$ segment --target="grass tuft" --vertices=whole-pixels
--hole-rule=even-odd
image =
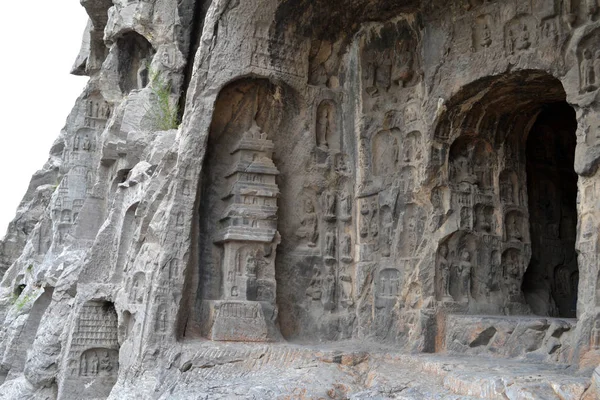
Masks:
[[[164,79],[160,72],[149,68],[150,83],[149,87],[156,100],[148,111],[153,119],[153,125],[156,130],[164,130],[177,129],[179,122],[179,107],[173,100],[171,97],[171,82]]]

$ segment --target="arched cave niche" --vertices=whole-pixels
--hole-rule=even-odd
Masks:
[[[113,273],[113,279],[120,280],[126,267],[127,258],[127,254],[131,246],[134,235],[140,221],[136,217],[136,213],[139,202],[136,202],[128,208],[123,218],[121,232],[121,236],[119,242],[116,261]]]
[[[337,129],[338,122],[335,104],[330,100],[323,100],[319,105],[317,109],[316,126],[316,140],[318,148],[331,149],[335,151],[340,151],[340,144],[339,129]]]
[[[288,174],[285,164],[292,163],[291,151],[283,147],[289,140],[289,106],[293,106],[294,97],[290,88],[259,78],[247,78],[233,82],[222,89],[216,101],[201,179],[198,218],[198,284],[194,316],[202,335],[212,340],[247,341],[267,341],[280,339],[277,315],[279,291],[276,267],[281,250],[280,222],[289,210],[281,204],[282,193],[286,190]],[[189,323],[186,336],[193,335]]]
[[[152,46],[148,40],[136,32],[127,32],[116,41],[116,45],[118,50],[118,63],[119,87],[124,94],[128,94],[131,90],[138,89],[142,89],[148,84],[151,77],[149,75],[149,67],[155,52]]]
[[[576,203],[577,191],[577,176],[574,170],[575,134],[577,123],[574,110],[565,102],[566,94],[559,80],[542,71],[528,70],[481,79],[469,85],[455,95],[446,105],[447,112],[439,119],[432,149],[433,174],[440,176],[450,198],[445,237],[453,238],[460,232],[478,243],[476,252],[465,265],[471,264],[469,298],[453,291],[463,246],[460,240],[448,239],[440,241],[437,258],[437,299],[443,303],[455,303],[457,312],[519,315],[532,313],[545,316],[574,317],[579,276],[575,248],[577,217]],[[441,216],[446,210],[433,210]]]
[[[480,286],[476,283],[485,277],[478,277],[476,272],[485,270],[485,266],[477,266],[479,242],[478,237],[466,231],[457,231],[444,240],[443,240],[438,249],[438,263],[440,267],[436,280],[437,294],[438,300],[466,305],[485,293],[481,293]]]
[[[487,192],[492,188],[493,169],[495,153],[491,146],[485,139],[475,136],[466,135],[458,138],[454,142],[450,148],[449,165],[450,183],[457,188],[466,187],[473,185],[477,186],[478,191]]]

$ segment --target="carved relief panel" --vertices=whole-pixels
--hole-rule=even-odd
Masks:
[[[493,16],[489,14],[482,14],[475,18],[473,26],[473,51],[479,51],[488,48],[492,45],[494,38],[495,38],[493,34],[496,30],[495,22]]]
[[[380,131],[374,137],[372,141],[372,151],[371,149],[373,170],[374,175],[378,177],[383,177],[391,175],[399,170],[403,155],[400,154],[400,143],[402,143],[401,133],[398,128],[392,128],[392,129]]]
[[[333,100],[323,100],[317,108],[316,122],[316,126],[315,130],[316,134],[316,141],[317,147],[325,151],[340,152],[340,123],[336,106]]]
[[[309,52],[310,43],[302,37],[290,34],[282,38],[277,38],[269,25],[265,24],[259,24],[255,27],[252,39],[250,41],[250,66],[273,71],[288,75],[294,78],[306,79],[308,76],[308,65],[306,56]]]
[[[85,377],[109,377],[115,374],[115,372],[118,368],[118,351],[109,349],[104,349],[101,348],[97,349],[91,349],[87,350],[81,355],[79,369],[79,375]]]
[[[362,82],[365,93],[371,97],[377,97],[398,89],[414,86],[419,79],[420,59],[415,51],[417,40],[405,22],[389,23],[379,30],[365,33],[365,42],[361,56]]]
[[[434,19],[438,21],[446,21],[448,12],[453,12],[452,46],[448,48],[453,56],[459,58],[470,51],[486,59],[497,60],[505,56],[516,57],[529,54],[534,49],[541,58],[556,59],[557,55],[556,49],[568,40],[573,24],[578,19],[579,9],[579,2],[560,2],[553,0],[518,1],[509,3],[485,1],[479,2],[462,0],[444,4],[444,11]]]
[[[514,18],[506,23],[504,31],[505,33],[505,47],[507,55],[515,55],[527,51],[537,44],[538,31],[537,27],[538,25],[536,19],[529,15],[523,15]]]
[[[505,283],[504,288],[510,302],[518,302],[522,301],[522,295],[521,291],[522,277],[525,271],[525,267],[522,252],[514,248],[509,248],[502,253],[502,264],[503,276]]]
[[[111,107],[103,98],[100,94],[92,94],[87,100],[86,104],[84,126],[99,131],[103,131],[111,115]]]
[[[117,379],[119,366],[118,359],[119,352],[117,318],[116,312],[112,302],[91,301],[84,304],[81,309],[71,333],[66,361],[66,373],[59,392],[59,399],[62,391],[82,399],[100,396],[108,396]]]
[[[356,290],[364,292],[366,287],[370,288],[366,300],[372,309],[372,325],[372,333],[382,340],[397,340],[399,336],[390,334],[390,329],[401,329],[402,315],[407,309],[415,307],[421,300],[419,291],[407,293],[405,278],[411,275],[423,256],[423,234],[426,223],[425,214],[421,204],[415,200],[422,189],[421,184],[425,158],[423,130],[424,125],[418,84],[422,77],[420,52],[415,50],[419,45],[418,29],[413,29],[409,21],[398,21],[366,29],[361,33],[358,54],[361,71],[360,81],[363,100],[362,105],[362,122],[358,136],[358,198],[356,204]]]
[[[477,279],[477,270],[482,267],[478,263],[478,253],[483,250],[478,246],[479,242],[476,237],[466,232],[458,231],[440,245],[437,252],[436,281],[436,287],[437,299],[445,303],[455,303],[460,305],[466,309],[474,297],[473,284]]]
[[[145,273],[143,272],[136,272],[130,280],[129,285],[129,302],[133,304],[138,303],[142,303],[144,299],[144,295],[147,291],[145,286],[146,282]]]
[[[340,82],[341,76],[340,71],[342,60],[342,51],[344,44],[344,40],[340,39],[336,41],[326,40],[315,40],[311,42],[309,57],[309,85],[324,86],[333,89],[337,88],[344,82]]]

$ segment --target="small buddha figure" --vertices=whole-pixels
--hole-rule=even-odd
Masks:
[[[76,135],[74,139],[73,150],[76,151],[80,149],[80,145],[81,139],[79,135]]]
[[[491,215],[486,210],[484,207],[480,207],[477,211],[477,219],[478,229],[481,231],[486,232],[490,232],[492,228],[491,219]]]
[[[331,191],[327,191],[324,195],[325,205],[325,209],[326,211],[325,216],[326,220],[335,220],[336,216],[336,203],[337,197],[335,192]]]
[[[158,319],[159,330],[162,332],[165,332],[167,328],[167,313],[166,308],[161,308],[159,312]]]
[[[352,200],[348,192],[344,190],[341,194],[340,197],[340,214],[341,212],[340,219],[341,219],[345,221],[350,220],[352,217]]]
[[[407,138],[404,150],[404,162],[408,163],[412,161],[414,150],[414,140],[412,137],[408,137],[410,138]]]
[[[87,356],[85,353],[81,356],[80,367],[80,375],[85,376],[87,375],[88,371],[88,363]]]
[[[381,239],[382,239],[382,243],[381,252],[383,257],[389,257],[391,254],[391,243],[393,238],[392,237],[392,225],[389,225],[384,223],[383,228],[383,232]]]
[[[345,262],[351,262],[352,260],[352,239],[351,235],[345,233],[344,238],[342,244],[342,253],[341,260]]]
[[[98,373],[99,361],[98,357],[96,353],[93,353],[93,356],[91,360],[91,364],[90,373],[93,375],[97,375]]]
[[[246,275],[250,277],[255,277],[256,275],[258,265],[257,254],[253,255],[252,254],[248,254],[246,258]]]
[[[322,301],[325,310],[331,310],[335,309],[336,284],[334,267],[330,266],[328,269],[327,274],[323,280],[323,294]]]
[[[369,220],[370,208],[368,203],[364,202],[361,205],[360,211],[361,215],[359,222],[359,233],[361,237],[366,238],[369,234],[369,226],[370,222]]]
[[[315,301],[321,300],[322,296],[322,288],[323,280],[320,269],[317,265],[313,265],[313,276],[309,285],[305,293],[310,298]]]
[[[594,69],[594,60],[592,60],[592,52],[588,49],[583,50],[583,58],[580,65],[580,72],[581,78],[582,90],[586,91],[590,91],[594,89],[595,80]]]
[[[410,42],[399,42],[396,47],[395,51],[396,51],[392,78],[393,82],[401,87],[405,87],[413,78],[414,74],[414,56],[411,48],[410,47]]]
[[[600,77],[600,50],[596,50],[593,64],[594,74],[594,85],[598,85],[598,80]]]
[[[530,40],[530,36],[527,25],[523,23],[523,25],[516,42],[516,49],[519,50],[525,50],[529,48],[531,44]]]
[[[366,51],[363,57],[365,61],[366,65],[363,71],[363,78],[365,81],[366,90],[368,94],[372,96],[377,93],[377,89],[375,86],[375,80],[377,65],[377,55],[375,50],[371,49],[371,50]]]
[[[515,40],[514,33],[512,29],[509,29],[507,33],[507,37],[506,42],[508,53],[512,55],[513,53],[514,55],[515,47]]]
[[[311,200],[307,200],[304,204],[304,214],[303,218],[301,222],[301,226],[296,235],[301,238],[305,238],[307,241],[307,247],[315,247],[317,243],[319,237],[318,224],[318,218]]]
[[[442,300],[447,301],[453,299],[450,295],[450,271],[451,273],[450,264],[447,259],[448,255],[448,247],[445,245],[441,245],[439,252],[439,269],[441,276]]]
[[[82,145],[82,150],[86,151],[90,151],[91,149],[91,143],[89,138],[86,134],[83,138]]]
[[[372,217],[370,223],[370,233],[373,238],[377,237],[379,233],[379,223],[377,215],[377,210],[373,208],[373,212]]]
[[[108,351],[105,351],[102,358],[100,361],[100,370],[109,373],[113,370],[112,365],[110,357]]]
[[[326,247],[325,249],[326,259],[335,259],[336,257],[336,236],[334,232],[328,232],[326,235]]]
[[[359,229],[359,233],[361,237],[365,238],[368,236],[369,232],[369,224],[367,220],[367,218],[363,217],[361,219],[360,217]]]
[[[86,113],[86,117],[93,118],[94,118],[94,113],[95,105],[93,100],[88,100],[87,104]]]
[[[457,183],[466,182],[470,184],[474,184],[478,182],[477,176],[473,173],[473,168],[469,159],[465,155],[461,155],[454,160],[453,165],[455,179],[454,179]]]
[[[490,28],[486,22],[484,22],[482,29],[482,35],[481,46],[484,47],[488,47],[492,44],[491,33]]]
[[[502,182],[501,189],[501,200],[507,203],[510,204],[514,203],[514,199],[512,182],[508,181],[510,180],[506,180]]]
[[[512,252],[508,255],[506,262],[505,271],[505,282],[509,296],[509,298],[514,299],[518,298],[520,294],[520,283],[519,285],[520,268],[518,256],[516,253]]]
[[[133,281],[131,292],[130,301],[135,302],[139,301],[138,300],[139,280],[135,279]]]
[[[145,59],[141,59],[139,67],[137,71],[137,89],[141,89],[145,88],[148,84],[149,80],[149,60]]]
[[[352,306],[354,302],[352,298],[352,280],[351,275],[343,273],[339,275],[339,279],[340,299],[342,306],[346,308]]]
[[[320,108],[318,117],[317,122],[317,146],[328,150],[328,143],[327,139],[330,135],[331,123],[330,111],[328,105]]]
[[[520,241],[522,240],[522,236],[521,232],[519,228],[518,217],[514,215],[509,216],[508,225],[508,234],[509,240],[513,240]]]
[[[399,160],[399,155],[400,151],[397,137],[393,139],[392,148],[392,161],[395,167],[396,165],[397,167]]]
[[[335,169],[338,174],[344,175],[348,174],[348,167],[347,163],[346,156],[342,154],[338,154],[336,157],[335,162]]]
[[[468,302],[470,290],[470,281],[472,269],[471,259],[471,255],[468,250],[463,250],[461,254],[460,260],[458,264],[457,273],[458,278],[459,276],[460,288],[460,294],[462,298],[462,302]]]
[[[407,247],[409,252],[412,253],[417,250],[418,240],[417,218],[412,214],[408,219],[406,230],[407,230],[407,236],[408,242]]]
[[[390,87],[392,74],[392,63],[391,50],[387,49],[378,54],[377,59],[378,63],[377,67],[375,71],[375,81],[376,87],[384,89],[388,89]]]

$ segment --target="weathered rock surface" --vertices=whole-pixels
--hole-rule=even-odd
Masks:
[[[0,398],[115,399],[137,398],[568,399],[600,399],[600,105],[600,5],[597,1],[517,0],[348,0],[335,2],[322,0],[81,0],[90,18],[72,73],[91,77],[42,169],[35,176],[0,247]]]

